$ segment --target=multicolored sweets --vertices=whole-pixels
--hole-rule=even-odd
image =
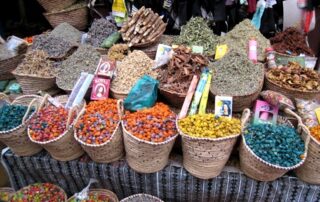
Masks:
[[[86,111],[75,125],[77,137],[82,141],[88,144],[94,144],[99,145],[104,143],[110,139],[115,131],[119,124],[120,118],[118,113],[117,102],[115,99],[104,99],[106,100],[94,101],[90,102],[86,107]]]
[[[33,140],[42,142],[51,140],[56,138],[63,134],[67,129],[66,126],[68,118],[68,113],[70,112],[66,109],[62,107],[56,107],[51,105],[43,108],[31,119],[29,125],[29,129],[30,135]],[[74,112],[73,114],[70,123],[72,123],[75,118],[76,114]]]
[[[143,109],[133,113],[127,112],[126,113],[123,119],[123,123],[126,130],[133,135],[138,138],[145,141],[157,143],[164,142],[177,134],[177,130],[175,124],[176,114],[171,111],[168,106],[162,103],[156,103],[156,105],[151,108]]]
[[[113,200],[108,196],[102,193],[94,192],[90,192],[88,196],[88,199],[81,200],[79,199],[74,198],[70,200],[70,202],[114,202],[114,200]]]
[[[27,111],[28,107],[20,105],[4,105],[4,106],[0,108],[0,130],[1,132],[10,130],[15,128],[22,124],[22,120],[24,116]],[[29,117],[34,111],[34,109],[31,109],[29,113]]]

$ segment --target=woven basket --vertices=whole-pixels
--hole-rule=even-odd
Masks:
[[[281,93],[282,94],[293,100],[297,98],[303,99],[306,100],[311,100],[316,98],[320,96],[320,91],[307,92],[299,91],[301,90],[290,89],[283,87],[282,87],[278,84],[275,83],[267,78],[267,76],[266,75],[265,82],[265,86],[266,90],[270,90]]]
[[[276,165],[271,164],[265,161],[256,155],[254,153],[249,147],[246,143],[243,134],[242,136],[242,140],[240,144],[240,149],[239,153],[240,157],[240,167],[243,172],[249,177],[259,181],[272,181],[282,176],[290,170],[293,170],[301,166],[305,162],[307,155],[308,147],[310,140],[309,134],[307,127],[302,123],[301,118],[289,109],[285,109],[285,112],[289,115],[296,117],[298,121],[298,126],[297,130],[299,134],[303,137],[305,132],[308,137],[305,140],[305,149],[304,158],[297,164],[291,167],[284,167]],[[284,123],[291,125],[290,123]],[[287,121],[287,119],[284,120]]]
[[[201,179],[208,179],[213,178],[219,175],[222,171],[229,158],[235,144],[240,134],[230,136],[221,138],[198,138],[192,137],[186,134],[181,131],[177,122],[177,128],[182,138],[183,164],[184,168],[194,176]],[[242,119],[242,123],[246,122],[250,115],[250,112],[247,108],[243,113]]]
[[[46,77],[34,76],[28,75],[18,74],[13,71],[13,75],[14,75],[18,82],[21,86],[23,93],[28,94],[36,94],[40,91],[46,90],[55,86],[56,78],[54,77]]]
[[[35,143],[42,146],[45,150],[47,150],[54,159],[61,161],[66,161],[73,160],[83,155],[85,153],[84,152],[81,147],[74,138],[73,135],[73,126],[72,128],[73,123],[70,123],[71,117],[78,107],[73,108],[69,110],[67,125],[67,130],[62,134],[56,138],[54,139],[43,142],[34,140],[31,138],[29,128],[28,129],[28,135],[30,140]],[[46,95],[43,99],[41,103],[38,102],[39,107],[38,108],[38,112],[44,105],[48,104],[48,101],[49,95]],[[66,96],[62,96],[59,101],[59,96],[57,99],[61,104],[65,104],[64,100],[65,100]],[[82,108],[85,106],[84,101],[83,104],[79,107]]]
[[[161,170],[167,165],[170,153],[174,144],[176,138],[177,138],[178,134],[165,141],[161,143],[154,143],[139,139],[128,132],[122,124],[123,135],[126,154],[126,159],[130,167],[134,170],[140,173],[153,173]]]
[[[121,99],[125,99],[127,97],[128,93],[122,92],[118,92],[110,88],[110,93],[111,97],[119,100]]]
[[[165,202],[161,200],[161,199],[151,195],[147,194],[135,194],[121,200],[120,202]]]
[[[93,161],[101,163],[108,163],[116,161],[120,159],[124,156],[124,148],[123,143],[122,130],[119,122],[117,127],[113,133],[110,139],[104,143],[99,145],[88,144],[84,142],[77,137],[76,131],[74,128],[74,137],[81,145],[81,146],[84,150],[90,157]],[[80,113],[77,120],[76,119],[75,124],[81,116],[85,113],[85,109],[83,109]],[[121,101],[119,99],[118,104],[118,109]]]
[[[14,78],[14,76],[11,72],[19,65],[26,55],[22,54],[20,55],[19,55],[9,58],[5,60],[1,60],[0,63],[0,80],[8,80]]]
[[[68,7],[74,4],[77,0],[37,0],[42,7],[48,12],[56,10],[60,10]]]
[[[15,192],[14,189],[10,187],[1,187],[0,190],[0,201],[8,201],[8,200],[7,198],[3,198],[5,194],[9,199]]]
[[[17,104],[21,105],[28,106],[28,109],[23,119],[22,124],[15,128],[8,131],[4,131],[0,132],[0,141],[2,142],[10,148],[16,155],[21,156],[30,156],[35,154],[41,151],[42,149],[39,145],[32,143],[29,139],[27,135],[27,131],[26,129],[31,117],[33,117],[35,113],[33,113],[27,120],[26,118],[31,108],[39,97],[40,96],[35,96],[29,95],[27,96],[21,96],[12,102],[11,104]],[[1,99],[6,101],[10,104],[9,98],[5,95],[1,93],[0,95]],[[30,102],[31,97],[35,99],[35,101]],[[23,99],[26,98],[26,100]]]
[[[161,95],[165,98],[166,102],[167,102],[174,107],[176,107],[181,108],[185,99],[185,98],[187,94],[185,93],[178,93],[168,90],[162,89],[164,88],[159,88],[159,91]]]
[[[86,5],[81,6],[83,7],[77,7],[73,9],[58,11],[57,12],[45,13],[43,14],[47,20],[48,20],[52,27],[55,27],[64,22],[66,22],[68,23],[79,30],[84,30],[87,28],[88,22],[88,10]]]
[[[96,48],[96,52],[97,51],[102,55],[107,55],[109,50],[110,49],[102,48]]]
[[[90,188],[89,195],[93,194],[91,195],[99,196],[104,195],[102,196],[106,196],[110,199],[106,202],[119,202],[118,198],[115,193],[111,192],[110,190],[102,189],[91,189]],[[78,199],[75,199],[75,196],[71,196],[73,197],[69,198],[67,202],[72,202]]]

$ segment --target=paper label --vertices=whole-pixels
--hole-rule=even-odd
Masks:
[[[110,79],[101,78],[96,76],[93,81],[93,85],[91,95],[91,100],[99,100],[108,98],[109,95]]]
[[[232,109],[233,101],[232,97],[226,96],[216,96],[215,99],[215,116],[219,116],[217,117],[223,116],[231,118],[232,116]]]
[[[219,45],[216,47],[215,58],[216,60],[220,59],[227,53],[228,47],[225,43],[224,45]]]
[[[161,44],[159,44],[157,48],[156,57],[155,56],[155,61],[159,61],[161,57],[162,58],[164,56],[169,55],[169,54],[172,49],[172,47],[167,45]]]
[[[100,76],[104,76],[110,78],[112,78],[115,70],[116,68],[116,62],[111,60],[107,59],[107,56],[102,56],[99,61],[96,72],[96,74]]]
[[[192,46],[192,52],[194,53],[203,54],[203,47],[201,46]]]
[[[319,125],[320,123],[320,107],[316,109],[315,108],[315,112]]]

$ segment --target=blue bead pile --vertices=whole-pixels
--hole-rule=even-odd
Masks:
[[[262,159],[272,164],[284,167],[289,167],[293,166],[297,164],[301,161],[304,150],[304,143],[300,136],[295,129],[290,127],[281,125],[261,124],[254,124],[256,125],[251,125],[246,129],[244,137],[247,144],[251,149],[254,153]]]

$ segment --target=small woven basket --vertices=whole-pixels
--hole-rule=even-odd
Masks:
[[[121,200],[120,202],[165,202],[160,199],[160,198],[147,194],[135,194]]]
[[[35,143],[42,146],[45,150],[47,150],[54,159],[61,161],[68,161],[73,160],[83,155],[85,153],[84,152],[81,147],[78,143],[74,138],[73,133],[73,123],[70,123],[71,117],[76,110],[77,112],[77,107],[73,108],[69,110],[67,125],[67,130],[62,134],[61,135],[54,139],[43,142],[39,141],[33,140],[30,134],[29,127],[28,130],[28,135],[30,140]],[[49,95],[46,95],[43,99],[41,103],[37,102],[39,103],[38,112],[44,105],[48,104],[48,101]],[[62,104],[65,104],[66,95],[61,97],[56,99]],[[85,102],[83,102],[80,107],[81,108],[85,107]]]
[[[270,90],[281,93],[282,94],[293,100],[297,98],[303,99],[306,100],[311,100],[316,98],[320,96],[320,91],[306,92],[294,89],[290,89],[283,87],[282,87],[278,84],[275,83],[269,79],[268,79],[266,75],[265,82],[265,88],[268,90]]]
[[[182,107],[184,101],[187,94],[185,93],[178,93],[168,90],[161,88],[159,88],[159,90],[160,94],[164,97],[169,104],[175,107],[179,107],[178,108]]]
[[[96,198],[98,198],[98,196],[107,196],[108,197],[108,201],[106,202],[119,202],[118,198],[115,193],[111,192],[110,190],[102,189],[90,189],[89,193],[89,197],[91,195],[97,196]],[[78,200],[74,197],[76,196],[71,196],[73,197],[69,198],[67,202],[73,202]]]
[[[309,132],[306,126],[302,122],[300,117],[289,109],[285,109],[285,112],[289,115],[294,116],[298,121],[298,126],[297,131],[303,138],[304,134],[308,136],[305,140],[305,149],[304,158],[297,164],[291,167],[284,167],[272,164],[265,161],[256,155],[249,147],[246,143],[244,135],[242,135],[242,140],[240,144],[240,149],[239,153],[240,159],[240,167],[243,172],[249,177],[259,181],[272,181],[282,176],[290,170],[293,170],[303,165],[307,157],[308,146],[310,141]],[[292,125],[286,118],[282,118],[284,119],[283,123],[279,124],[284,124],[292,126]],[[278,123],[281,118],[282,117],[278,117]]]
[[[26,55],[22,54],[20,55],[19,55],[3,60],[0,61],[0,80],[8,80],[14,78],[14,76],[11,72],[19,65]]]
[[[47,12],[51,12],[51,11],[64,9],[74,4],[77,0],[37,0],[39,3]]]
[[[55,27],[64,22],[68,23],[79,30],[84,30],[87,28],[88,22],[88,16],[89,14],[88,9],[86,5],[83,5],[83,6],[65,10],[52,12],[43,14],[47,20],[48,20],[52,27]]]
[[[21,86],[23,93],[28,94],[36,94],[40,91],[46,90],[52,88],[54,85],[55,87],[56,78],[54,77],[45,77],[35,76],[20,74],[15,73],[15,71],[12,71],[13,75],[14,75],[18,82]]]
[[[2,142],[10,148],[16,155],[21,156],[30,156],[35,154],[41,151],[42,149],[39,145],[35,144],[29,140],[27,133],[27,126],[31,118],[32,117],[33,117],[35,113],[29,116],[27,120],[27,115],[33,106],[35,101],[31,101],[31,98],[36,100],[42,98],[39,96],[27,95],[29,96],[21,96],[15,99],[11,104],[15,105],[21,105],[28,106],[28,110],[23,118],[21,125],[20,125],[13,129],[6,131],[1,131],[0,134],[0,141]],[[6,95],[1,93],[0,95],[0,99],[4,100],[9,103],[11,103],[9,99]]]
[[[198,138],[192,137],[182,132],[180,129],[177,121],[176,123],[178,131],[182,138],[183,164],[184,168],[194,176],[201,179],[208,179],[213,178],[219,175],[222,171],[230,156],[234,146],[240,134],[230,136],[221,138]],[[244,110],[241,122],[244,124],[250,115],[250,111],[248,109]]]
[[[84,142],[78,138],[76,133],[76,129],[74,127],[74,138],[79,142],[81,146],[84,150],[90,157],[93,161],[100,163],[108,163],[116,161],[120,159],[124,156],[124,152],[123,139],[122,134],[121,123],[119,122],[117,127],[113,133],[110,139],[102,144],[98,145],[88,144]],[[75,124],[81,116],[85,113],[85,109],[83,109],[80,113],[77,120],[76,119]],[[119,111],[120,104],[121,100],[118,100],[118,107]]]

